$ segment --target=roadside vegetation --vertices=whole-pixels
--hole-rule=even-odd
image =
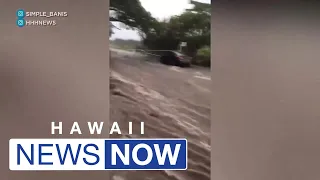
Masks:
[[[113,22],[119,22],[125,25],[125,28],[138,30],[142,40],[140,45],[136,45],[136,47],[157,50],[177,50],[181,42],[186,42],[187,46],[182,49],[183,53],[193,57],[193,64],[210,67],[210,32],[211,10],[211,5],[195,1],[191,1],[193,8],[189,9],[177,16],[173,16],[168,19],[160,21],[152,17],[150,13],[143,8],[139,0],[128,0],[110,0],[110,37],[112,34],[112,30],[117,27],[113,26]],[[118,44],[121,42],[114,40],[112,44]]]
[[[129,49],[134,49],[141,46],[141,42],[140,41],[132,40],[116,39],[112,40],[110,42],[111,47],[115,47],[116,48],[128,50]]]

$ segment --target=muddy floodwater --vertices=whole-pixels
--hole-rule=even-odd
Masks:
[[[110,63],[111,67],[110,92],[110,105],[111,121],[115,121],[119,123],[122,133],[120,137],[129,138],[143,137],[152,138],[188,138],[188,170],[184,171],[113,171],[112,176],[113,180],[210,180],[210,174],[210,86],[211,82],[209,69],[199,67],[183,68],[173,67],[159,64],[155,58],[144,56],[138,53],[112,49]],[[128,121],[133,122],[133,135],[129,135],[127,131],[128,127]],[[145,126],[145,132],[142,136],[140,133],[140,122],[144,122]],[[119,137],[119,135],[113,134],[112,137]]]

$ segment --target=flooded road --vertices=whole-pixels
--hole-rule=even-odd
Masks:
[[[137,53],[120,50],[112,49],[110,63],[111,70],[110,89],[110,114],[111,122],[117,121],[121,128],[127,129],[129,121],[133,122],[133,135],[130,135],[126,132],[122,131],[122,137],[172,138],[188,138],[188,170],[184,171],[116,171],[112,173],[113,180],[120,180],[124,179],[133,180],[201,180],[210,179],[210,92],[211,81],[209,69],[199,67],[185,68],[172,67],[160,64],[153,57],[147,57]],[[145,122],[145,135],[139,135],[140,130],[134,127],[140,127],[140,122]],[[113,137],[119,137],[114,134]]]

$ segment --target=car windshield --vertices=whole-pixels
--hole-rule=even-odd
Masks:
[[[175,51],[174,53],[179,56],[186,56],[180,53]]]

